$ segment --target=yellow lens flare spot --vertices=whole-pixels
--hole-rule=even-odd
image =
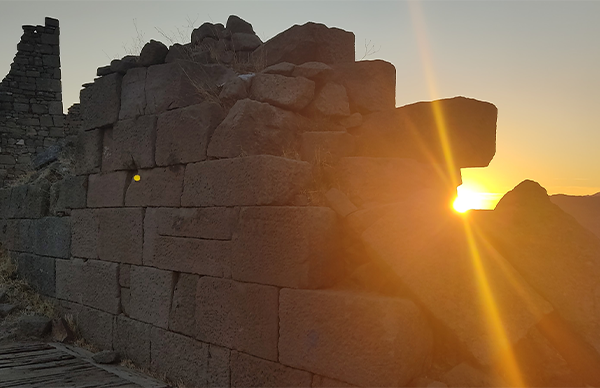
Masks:
[[[468,188],[462,185],[457,188],[458,195],[453,204],[453,207],[457,212],[462,213],[466,212],[472,209],[490,209],[489,197],[493,194],[489,193],[484,193],[478,192]]]
[[[135,174],[137,175],[134,175],[133,179],[135,180],[133,181],[139,182],[141,180],[141,176],[139,174]]]

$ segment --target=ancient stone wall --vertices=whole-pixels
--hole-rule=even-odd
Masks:
[[[23,26],[23,34],[17,47],[17,51],[9,72],[0,84],[0,187],[4,180],[10,180],[26,171],[31,170],[31,163],[35,156],[54,144],[65,136],[62,98],[59,37],[60,32],[58,19],[46,18],[44,26],[40,25],[36,26],[28,25]]]
[[[99,77],[82,89],[76,167],[57,181],[55,174],[28,184],[0,190],[0,242],[18,263],[19,273],[43,294],[56,299],[64,311],[75,316],[83,336],[97,347],[115,350],[138,365],[194,386],[429,386],[435,377],[453,386],[465,386],[475,380],[486,386],[514,384],[513,371],[497,361],[516,353],[529,383],[546,385],[554,380],[572,385],[572,359],[565,361],[546,339],[542,323],[554,322],[552,305],[517,274],[513,267],[474,231],[466,240],[464,220],[448,210],[464,167],[488,165],[494,154],[497,110],[492,104],[462,97],[395,107],[395,68],[385,61],[354,61],[354,34],[313,23],[293,27],[262,44],[249,23],[232,16],[226,26],[206,23],[193,32],[191,44],[166,47],[157,41],[146,44],[139,57],[125,57],[97,70]],[[504,331],[490,330],[487,294],[481,284],[493,288]],[[439,136],[439,112],[443,112],[445,136]],[[474,245],[482,247],[474,257]]]

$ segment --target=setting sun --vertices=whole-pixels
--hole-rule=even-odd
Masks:
[[[481,192],[471,188],[462,185],[457,188],[458,194],[453,204],[455,211],[462,213],[472,209],[493,209],[500,198],[501,194]]]

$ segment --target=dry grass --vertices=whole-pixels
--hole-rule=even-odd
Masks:
[[[166,373],[157,373],[145,368],[140,367],[135,364],[132,360],[128,359],[122,359],[119,365],[135,371],[153,378],[164,382],[172,387],[182,388],[186,388],[186,386],[182,380],[173,381],[166,377]]]
[[[303,193],[307,196],[309,205],[314,206],[326,206],[327,202],[325,198],[325,195],[331,188],[339,186],[335,180],[333,172],[333,166],[331,154],[318,149],[311,163],[312,167],[312,181],[310,185]]]
[[[42,297],[30,287],[26,281],[17,277],[17,266],[12,260],[6,250],[0,248],[0,287],[3,288],[7,295],[9,303],[20,307],[18,311],[12,314],[13,316],[24,315],[43,315],[52,318],[58,318],[57,306],[50,300]]]

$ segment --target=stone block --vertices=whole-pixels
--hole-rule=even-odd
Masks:
[[[0,217],[1,219],[5,219],[10,217],[11,207],[10,198],[11,200],[11,189],[9,188],[2,188],[4,189],[0,189]]]
[[[130,313],[131,299],[131,295],[130,290],[131,289],[122,287],[121,290],[121,313],[129,317]]]
[[[329,82],[319,90],[314,99],[306,109],[306,113],[310,116],[319,117],[324,117],[338,119],[350,116],[350,107],[347,93],[345,87],[337,83]],[[301,68],[300,65],[297,69]]]
[[[144,215],[143,226],[143,246],[142,251],[143,263],[146,265],[151,265],[148,263],[151,263],[155,254],[155,241],[158,236],[158,221],[157,212],[158,208],[147,208]]]
[[[209,140],[218,124],[225,118],[225,112],[219,104],[209,102],[199,104],[163,113],[158,117],[156,147],[156,165],[163,166],[201,161],[207,158],[206,153]]]
[[[287,77],[282,75],[258,73],[252,80],[250,91],[250,97],[261,102],[267,103],[280,108],[295,111],[299,111],[306,107],[313,99],[315,91],[315,83],[307,78],[301,77]]]
[[[168,327],[171,303],[175,281],[175,276],[173,272],[161,270],[155,268],[138,266],[132,266],[130,272],[131,293],[130,310],[130,316],[135,319],[145,322],[167,329]]]
[[[53,297],[55,296],[55,259],[50,257],[44,257],[32,254],[24,253],[13,253],[11,256],[14,261],[17,265],[17,273],[19,277],[27,281],[28,284],[37,292],[43,295]]]
[[[215,206],[241,206],[285,204],[290,202],[293,197],[307,187],[311,179],[311,169],[310,164],[280,157],[262,155],[241,158],[201,162],[187,165],[185,175],[184,187],[181,205],[187,207],[198,206],[202,207]]]
[[[98,209],[99,215],[98,254],[101,260],[123,263],[136,264],[142,264],[143,228],[144,209],[140,208],[123,208],[121,209]]]
[[[209,346],[209,355],[207,371],[207,387],[212,387],[216,388],[221,387],[230,387],[230,356],[231,352],[230,349],[221,347],[211,344]]]
[[[140,181],[131,180],[126,190],[125,197],[125,206],[179,206],[183,188],[184,172],[184,167],[180,165],[167,167],[136,171]]]
[[[145,92],[146,98],[146,105],[145,114],[157,114],[169,110],[213,100],[218,96],[218,85],[224,84],[227,80],[236,76],[232,70],[224,66],[215,64],[204,65],[188,61],[180,60],[167,64],[152,66],[147,71]]]
[[[323,162],[331,164],[337,163],[340,158],[355,155],[356,145],[355,137],[346,132],[338,131],[329,131],[327,132],[306,132],[302,134],[301,153],[301,159],[310,162]]]
[[[232,278],[241,281],[295,288],[320,288],[329,286],[337,280],[340,273],[342,273],[340,253],[340,233],[337,216],[334,211],[326,207],[249,207],[241,209],[238,231],[233,240],[233,252],[231,256],[231,266]]]
[[[83,209],[79,210],[73,210],[71,214],[71,256],[90,259],[97,259],[99,256],[98,241],[100,221],[98,212],[94,210]]]
[[[311,374],[305,371],[291,368],[278,363],[258,358],[238,352],[233,351],[231,355],[230,367],[231,369],[231,387],[309,387],[311,384]]]
[[[121,95],[119,118],[121,120],[135,118],[144,115],[146,104],[145,86],[146,82],[147,68],[144,67],[128,69],[122,80]]]
[[[218,277],[231,277],[230,263],[232,252],[232,246],[230,241],[208,240],[200,239],[158,236],[154,242],[154,255],[149,259],[144,261],[145,264],[154,266],[159,268],[181,272],[185,272]]]
[[[93,345],[101,349],[112,349],[113,345],[113,325],[114,315],[78,304],[64,301],[60,301],[61,309],[65,315],[70,315],[74,317],[81,335],[87,341]]]
[[[122,75],[115,73],[97,79],[91,85],[80,91],[82,130],[88,130],[105,127],[113,124],[118,120],[120,105]]]
[[[198,282],[196,298],[196,338],[201,341],[212,343],[232,349],[239,350],[262,358],[277,361],[278,324],[278,290],[274,287],[255,284],[241,283],[230,280],[207,277],[201,277]]]
[[[104,138],[104,144],[102,160],[102,171],[105,172],[119,170],[133,170],[147,168],[151,168],[155,166],[154,153],[156,137],[156,116],[141,116],[134,119],[121,120],[115,124],[113,129],[105,131]]]
[[[158,220],[158,234],[163,236],[188,237],[203,239],[222,240],[230,240],[238,222],[239,209],[235,208],[219,207],[212,207],[208,208],[160,208],[156,209]]]
[[[169,330],[181,333],[191,337],[195,336],[195,304],[198,276],[184,273],[180,273],[177,278],[173,292],[169,322]]]
[[[317,291],[282,289],[280,293],[280,327],[279,360],[283,364],[361,386],[404,386],[415,377],[419,376],[428,368],[433,346],[433,337],[426,318],[413,302],[403,299],[346,291]]]
[[[327,64],[355,61],[354,33],[335,28],[329,28],[322,24],[309,22],[302,25],[295,25],[270,39],[252,53],[252,60],[258,60],[268,66],[282,62],[287,62],[300,65],[306,62],[321,62]]]
[[[40,218],[48,215],[49,211],[50,195],[50,182],[43,180],[34,184],[30,184],[13,187],[11,191],[11,196],[9,214],[10,218]]]
[[[71,259],[73,260],[57,260],[56,265],[56,297],[81,304],[114,314],[120,313],[120,287],[118,283],[118,264],[95,260]]]
[[[149,369],[151,365],[151,325],[128,318],[122,315],[118,315],[115,320],[114,330],[113,349],[119,353],[123,359],[130,359],[136,366]]]
[[[422,163],[412,159],[388,158],[347,157],[340,159],[335,171],[335,175],[341,191],[348,194],[348,196],[353,203],[359,206],[367,204],[382,204],[404,200],[417,194],[421,191],[427,191],[437,194],[439,198],[449,203],[456,195],[456,187],[461,184],[460,171],[457,169],[452,179],[446,179],[444,175],[440,176],[440,170],[446,167]]]
[[[76,159],[75,172],[80,175],[100,172],[103,149],[103,130],[95,129],[96,130],[84,131],[80,131],[77,135],[75,150]]]
[[[456,97],[428,102],[421,102],[381,112],[366,115],[363,124],[354,131],[358,139],[360,156],[412,158],[427,163],[446,164],[444,149],[451,149],[454,168],[477,167],[486,167],[492,159],[495,153],[497,109],[493,104],[463,97]],[[439,129],[442,125],[447,142],[440,141]],[[440,122],[439,112],[442,112],[442,122]]]
[[[206,386],[207,378],[207,370],[209,359],[209,345],[188,337],[153,327],[151,331],[151,369],[173,381],[181,381],[188,386]]]
[[[553,310],[551,305],[539,295],[491,245],[482,234],[473,232],[473,226],[446,206],[442,207],[433,206],[430,200],[423,198],[403,202],[389,207],[383,215],[361,234],[361,238],[371,258],[380,264],[410,291],[416,301],[425,308],[483,365],[490,365],[501,355],[524,338],[531,329],[547,314]],[[504,336],[500,341],[497,333],[489,329],[494,323],[490,318],[494,311],[501,311]],[[488,298],[481,297],[486,287],[493,287],[492,303]]]
[[[244,99],[236,102],[220,125],[216,128],[208,146],[208,157],[235,158],[241,156],[257,155],[266,154],[280,156],[297,151],[300,133],[307,127],[306,119],[292,112],[281,109],[268,104],[248,99]]]
[[[333,188],[325,193],[325,198],[329,206],[341,217],[345,217],[353,213],[359,209],[337,188]]]
[[[66,258],[70,257],[71,229],[70,217],[45,217],[33,221],[33,226],[35,229],[34,235],[35,237],[34,252],[40,255],[57,257],[62,258]]]
[[[35,230],[33,226],[33,220],[25,219],[10,219],[7,223],[7,231],[6,236],[7,244],[7,248],[13,251],[22,252],[34,253],[35,249]]]
[[[88,183],[88,178],[85,176],[71,176],[52,184],[50,192],[50,208],[52,214],[63,213],[71,209],[86,208],[86,203]]]
[[[130,286],[130,273],[131,265],[129,264],[120,264],[119,267],[119,286],[129,288]]]
[[[383,111],[395,108],[395,104],[396,70],[393,64],[380,60],[368,60],[334,65],[334,80],[345,86],[348,96],[351,110],[365,114],[370,112]]]
[[[87,198],[87,206],[92,208],[97,207],[120,207],[124,205],[124,199],[126,190],[132,180],[132,174],[126,171],[118,171],[114,172],[89,175]]]

